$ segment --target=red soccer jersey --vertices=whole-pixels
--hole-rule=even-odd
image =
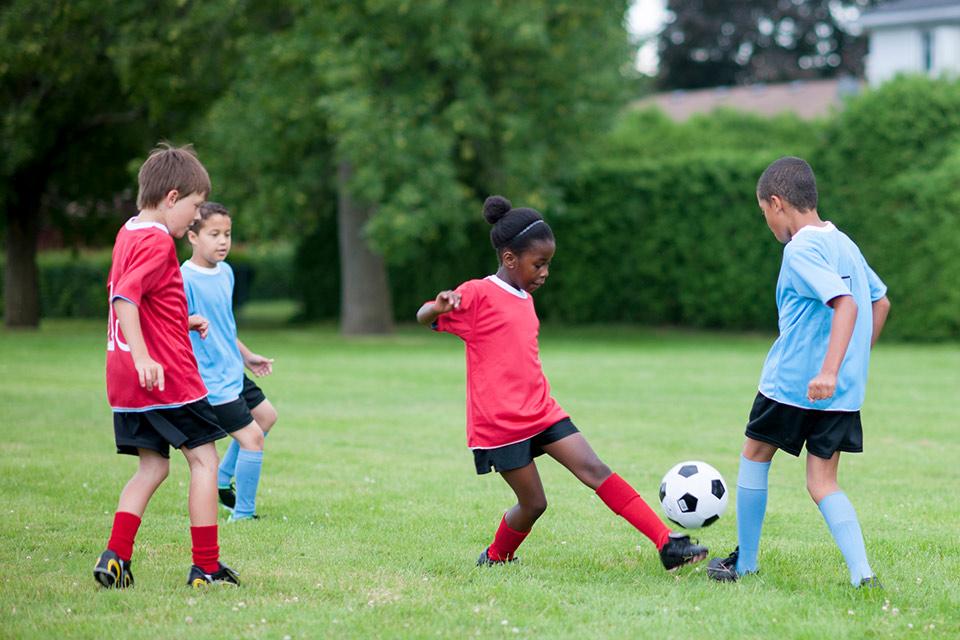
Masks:
[[[452,333],[463,339],[466,345],[467,375],[467,444],[472,449],[496,448],[528,439],[568,416],[550,394],[550,386],[542,370],[538,347],[539,323],[530,294],[516,289],[493,275],[485,279],[465,282],[455,290],[462,296],[459,308],[437,317],[436,330]]]
[[[107,395],[110,406],[116,411],[142,411],[180,406],[203,398],[208,394],[200,376],[188,334],[188,314],[183,282],[173,240],[164,225],[152,222],[138,222],[134,217],[123,226],[116,237],[108,283],[109,302],[106,371]],[[122,298],[137,305],[143,338],[150,357],[164,368],[165,389],[161,392],[156,386],[151,392],[140,386],[130,349],[123,336],[113,310],[113,300]]]

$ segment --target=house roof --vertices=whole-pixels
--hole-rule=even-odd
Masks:
[[[862,84],[858,79],[837,79],[800,81],[780,84],[763,84],[665,92],[648,96],[633,103],[634,108],[658,107],[674,120],[683,122],[695,114],[708,113],[720,108],[726,108],[771,116],[790,111],[807,120],[828,115],[832,109],[840,107],[844,96],[858,93]]]
[[[865,10],[857,22],[861,27],[869,29],[935,23],[953,23],[960,22],[960,1],[954,0],[893,0]]]

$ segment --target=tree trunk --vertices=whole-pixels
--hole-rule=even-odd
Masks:
[[[41,200],[40,181],[27,179],[15,179],[16,192],[7,204],[6,223],[6,262],[4,274],[4,314],[6,326],[12,328],[38,328],[40,319],[39,288],[39,277],[37,263],[37,245],[39,232],[40,204]]]
[[[375,207],[356,202],[348,191],[348,184],[353,172],[352,166],[346,162],[341,162],[338,168],[338,209],[337,216],[341,273],[340,283],[341,297],[341,331],[346,335],[384,334],[392,332],[392,308],[385,264],[382,257],[371,251],[364,236],[364,227],[375,211]]]

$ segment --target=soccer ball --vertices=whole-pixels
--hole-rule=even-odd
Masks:
[[[664,476],[659,489],[661,504],[668,519],[684,528],[693,529],[711,525],[724,514],[728,501],[728,492],[722,476],[714,467],[701,461],[685,461],[674,466]]]

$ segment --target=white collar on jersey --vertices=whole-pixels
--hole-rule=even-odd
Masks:
[[[150,228],[157,228],[169,234],[169,231],[167,227],[161,223],[149,221],[147,222],[142,222],[138,221],[138,217],[133,217],[128,220],[125,226],[128,230],[135,231]]]
[[[798,230],[793,236],[794,238],[801,233],[808,230],[813,232],[824,233],[832,231],[836,229],[832,222],[826,221],[823,227],[819,227],[812,225],[807,225]]]
[[[207,275],[214,275],[219,274],[221,270],[220,263],[217,263],[215,267],[210,268],[201,266],[195,263],[190,260],[183,262],[183,266],[200,273]]]
[[[487,276],[486,279],[492,282],[501,288],[515,296],[522,299],[526,299],[528,295],[527,291],[520,290],[507,283],[494,274],[493,275]]]

